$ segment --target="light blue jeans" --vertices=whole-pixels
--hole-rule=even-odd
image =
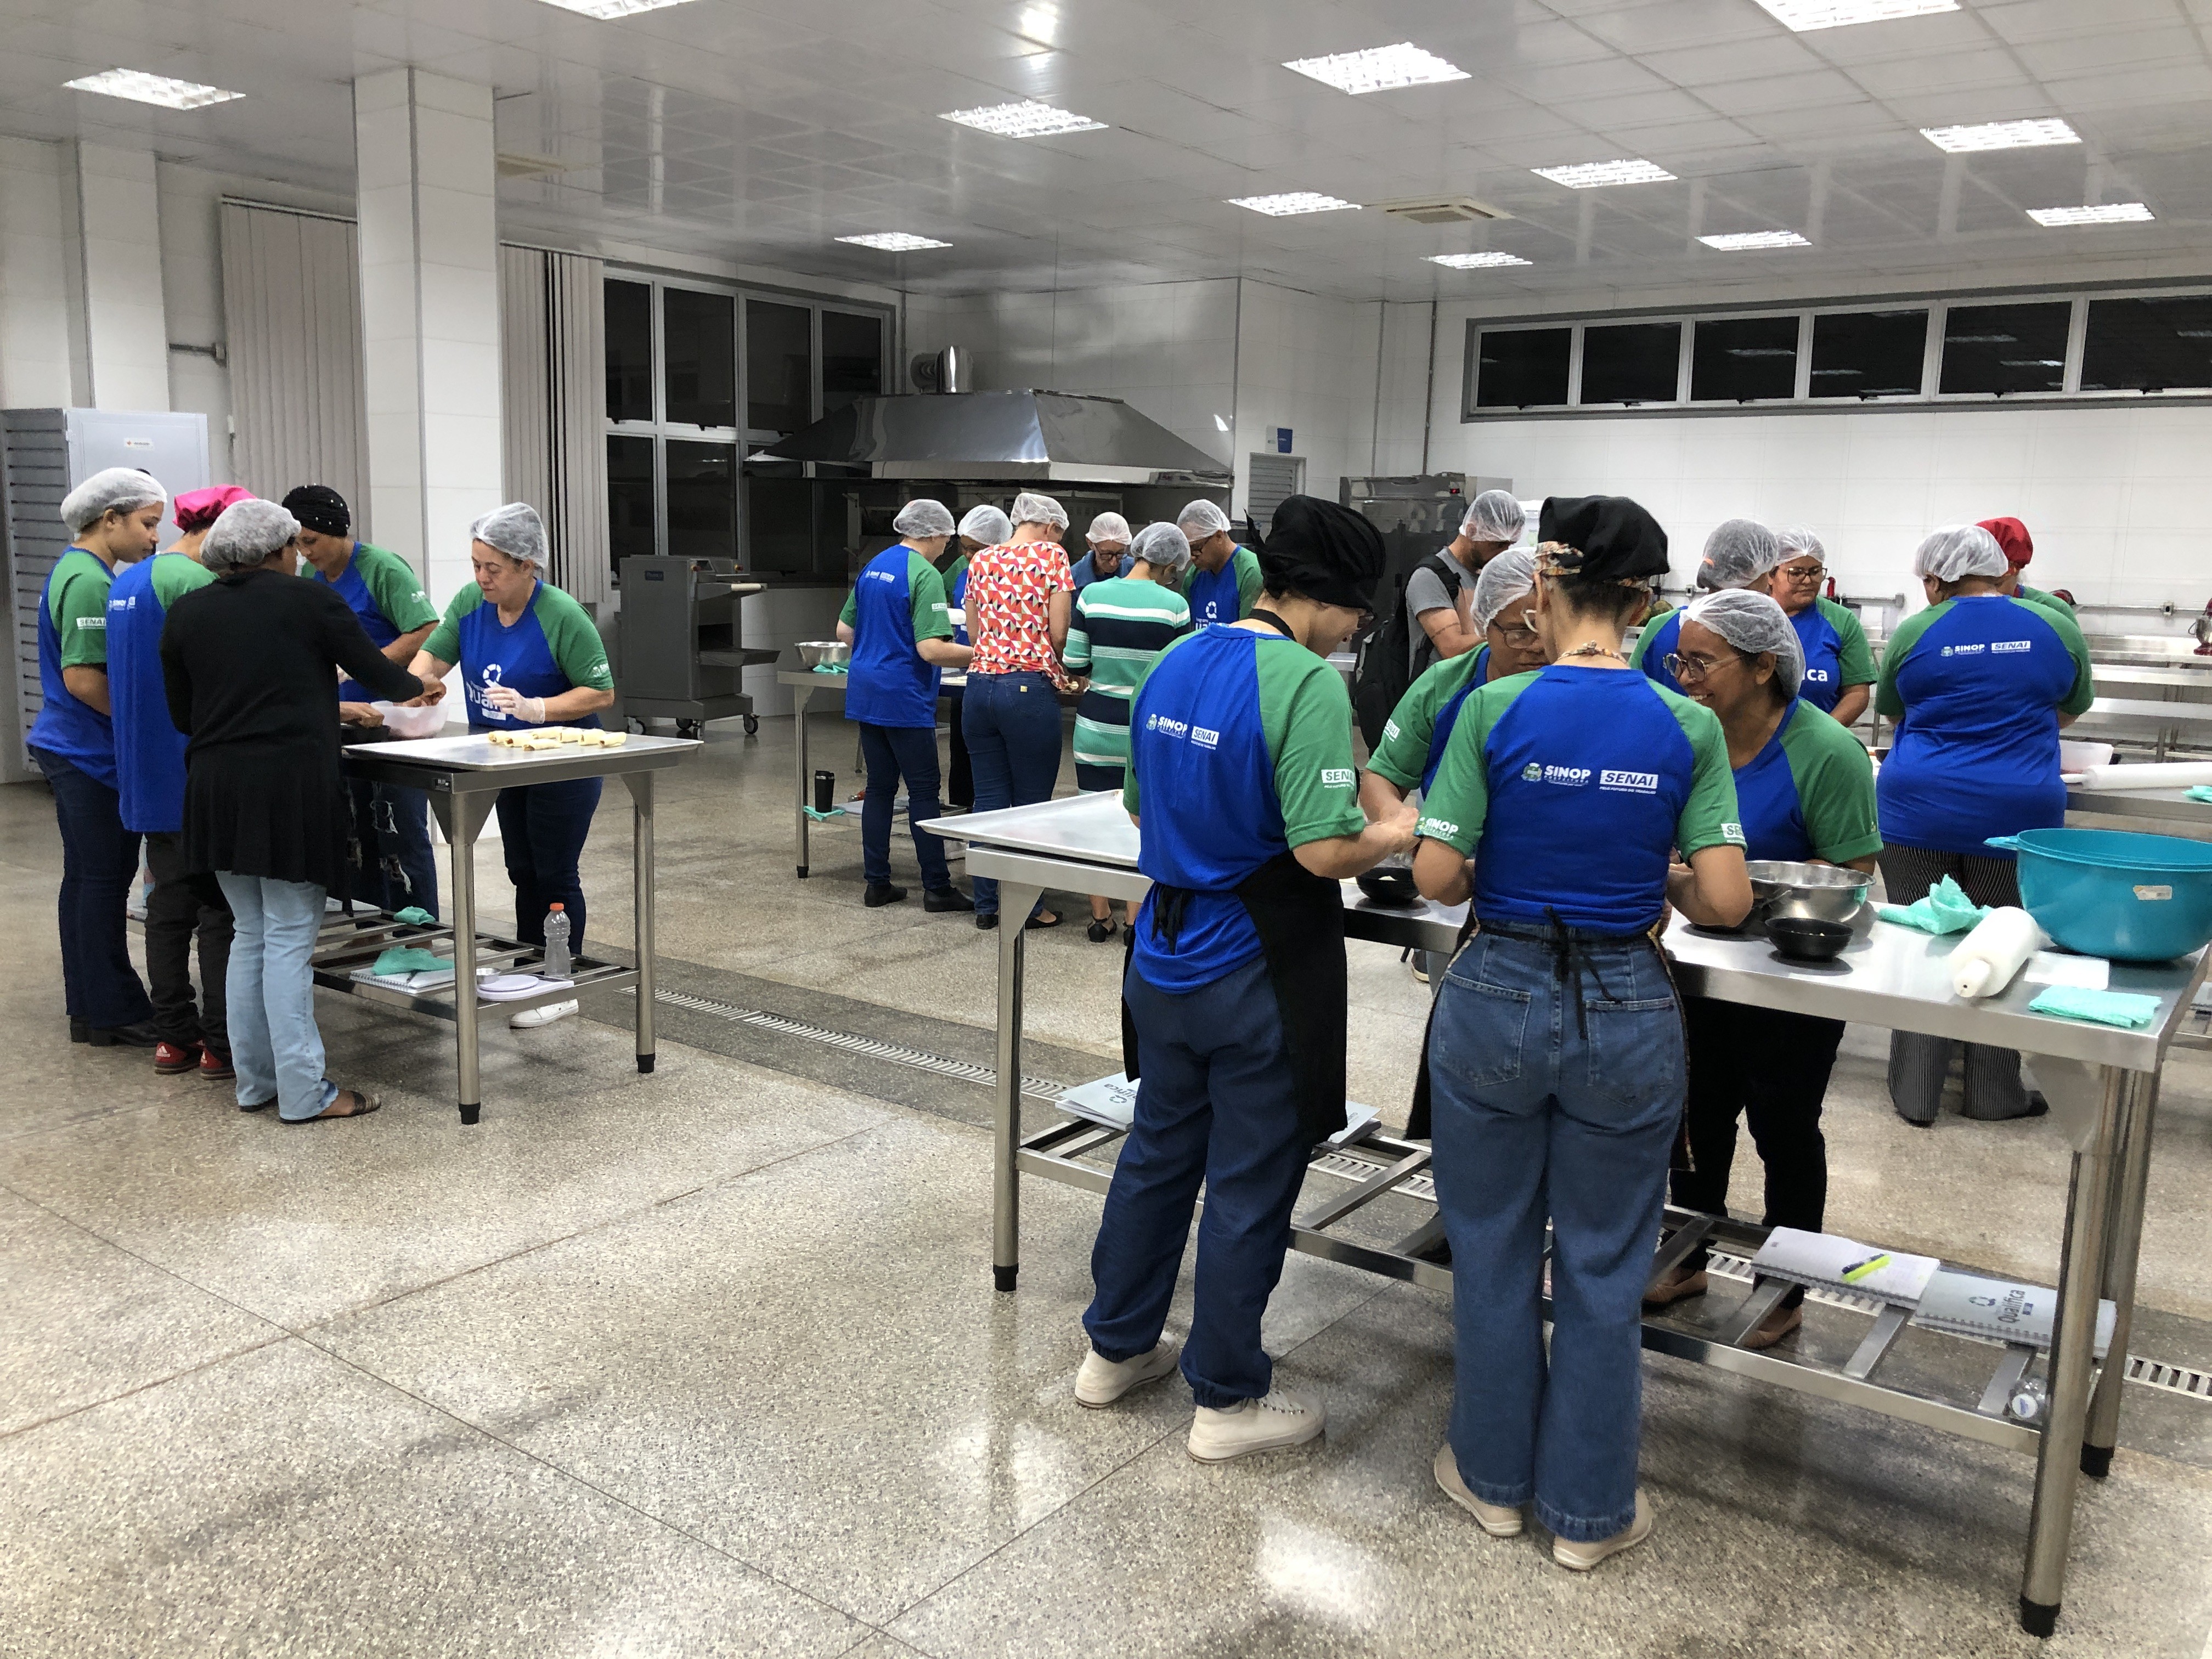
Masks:
[[[1430,1049],[1435,1183],[1454,1262],[1456,1381],[1449,1436],[1462,1480],[1480,1500],[1514,1507],[1534,1500],[1537,1521],[1560,1538],[1587,1542],[1613,1536],[1632,1523],[1640,1424],[1641,1297],[1653,1265],[1673,1143],[1683,1113],[1686,1074],[1681,1015],[1657,951],[1650,942],[1577,938],[1565,961],[1553,944],[1484,933],[1472,939],[1446,971],[1435,1010]],[[1552,1225],[1553,1336],[1547,1362],[1540,1303],[1547,1219]]]
[[[319,885],[221,872],[216,876],[234,916],[234,932],[226,981],[231,1054],[236,1073],[236,1097],[241,1107],[260,1107],[275,1099],[281,1116],[293,1122],[315,1117],[331,1103],[339,1091],[324,1076],[325,1052],[313,1012],[311,958],[325,913],[325,890]]]

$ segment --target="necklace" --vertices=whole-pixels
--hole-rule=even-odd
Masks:
[[[1565,660],[1580,658],[1609,657],[1625,664],[1627,659],[1623,653],[1605,647],[1595,641],[1591,641],[1562,653],[1559,660]]]

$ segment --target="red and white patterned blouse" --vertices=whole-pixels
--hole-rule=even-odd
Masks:
[[[964,593],[967,630],[975,649],[969,673],[1000,674],[1036,672],[1049,675],[1058,685],[1068,684],[1052,647],[1048,603],[1052,594],[1073,589],[1071,568],[1065,551],[1054,543],[1000,544],[975,553],[969,566]]]

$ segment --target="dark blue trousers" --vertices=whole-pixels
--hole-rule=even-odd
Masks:
[[[963,696],[963,722],[975,777],[975,811],[981,812],[1049,800],[1059,775],[1062,743],[1061,714],[1051,678],[1042,673],[1024,672],[998,675],[969,674]],[[998,909],[998,882],[979,876],[972,882],[978,915],[995,915]]]
[[[414,906],[438,915],[437,865],[429,834],[428,795],[421,790],[349,779],[347,783],[352,819],[349,848],[355,861],[350,890],[352,900],[392,912]]]
[[[865,880],[873,887],[890,884],[890,840],[896,794],[902,777],[907,787],[909,824],[925,889],[941,889],[951,884],[944,841],[921,826],[941,815],[939,767],[933,726],[909,727],[884,726],[860,722],[860,744],[866,769],[866,784],[861,818]]]
[[[58,927],[68,1017],[104,1030],[149,1021],[153,1006],[130,957],[125,934],[128,892],[138,870],[141,837],[121,823],[118,793],[58,755],[33,750],[53,795],[64,852],[64,872],[58,892]]]
[[[570,951],[582,953],[586,928],[586,906],[579,872],[580,859],[602,790],[604,779],[591,778],[501,790],[495,803],[503,842],[505,866],[515,889],[517,939],[527,944],[544,945],[545,919],[552,902],[562,902],[570,924]]]
[[[1269,1391],[1273,1364],[1261,1345],[1261,1321],[1290,1242],[1291,1213],[1311,1149],[1298,1127],[1293,1081],[1275,996],[1259,958],[1187,994],[1160,992],[1132,969],[1124,987],[1136,1025],[1141,1071],[1133,1121],[1112,1180],[1091,1261],[1096,1294],[1084,1320],[1094,1349],[1110,1361],[1146,1353],[1160,1340],[1202,1179],[1206,1197],[1199,1225],[1194,1312],[1181,1366],[1199,1405],[1220,1409]]]

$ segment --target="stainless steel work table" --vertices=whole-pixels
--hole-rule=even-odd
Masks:
[[[2038,1358],[2026,1345],[2008,1346],[1975,1404],[1876,1375],[1909,1319],[1904,1306],[1869,1307],[1874,1322],[1854,1355],[1838,1370],[1739,1343],[1786,1295],[1788,1285],[1762,1279],[1717,1335],[1698,1335],[1659,1319],[1645,1322],[1644,1346],[1759,1380],[1950,1431],[1986,1444],[2038,1454],[2035,1492],[2021,1595],[2022,1626],[2049,1635],[2060,1606],[2078,1476],[2107,1474],[2117,1431],[2160,1067],[2206,968],[2207,953],[2156,967],[2113,963],[2111,988],[2157,996],[2160,1011],[2147,1030],[2128,1031],[2028,1012],[2039,988],[2017,981],[2002,995],[1972,1004],[1953,995],[1943,962],[1956,942],[1872,921],[1869,910],[1838,965],[1785,963],[1762,938],[1711,935],[1676,920],[1666,939],[1684,994],[2015,1048],[2030,1056],[2072,1155],[2047,1402],[2039,1423],[2015,1420],[2008,1402]],[[966,843],[969,872],[1000,882],[994,1200],[994,1273],[999,1290],[1012,1291],[1018,1275],[1019,1178],[1025,1172],[1104,1193],[1111,1169],[1083,1159],[1118,1139],[1118,1132],[1074,1118],[1024,1136],[1019,1118],[1025,929],[1014,925],[1046,887],[1138,901],[1150,884],[1136,868],[1139,836],[1115,795],[1092,795],[942,821],[929,827]],[[1387,1248],[1330,1230],[1383,1194],[1432,1200],[1427,1146],[1373,1132],[1355,1145],[1316,1155],[1316,1165],[1340,1176],[1346,1161],[1365,1169],[1346,1194],[1309,1209],[1292,1226],[1295,1249],[1446,1291],[1451,1271],[1436,1260],[1443,1227],[1434,1214]],[[1392,945],[1449,951],[1465,913],[1425,902],[1418,910],[1378,908],[1346,883],[1347,935]],[[1653,1263],[1656,1278],[1704,1245],[1753,1254],[1765,1229],[1670,1208]],[[2117,1304],[2110,1363],[2098,1368],[2092,1348],[2100,1296]]]
[[[2169,820],[2212,830],[2212,804],[2191,800],[2183,788],[2136,789],[2073,784],[2067,788],[2067,811],[2121,818]]]
[[[460,1122],[474,1126],[481,1115],[478,1024],[484,1011],[503,1015],[575,997],[584,991],[635,988],[637,1070],[650,1073],[654,1065],[653,849],[653,775],[678,764],[702,745],[698,740],[631,735],[618,749],[564,744],[557,750],[524,750],[494,745],[482,735],[355,744],[343,750],[343,769],[349,778],[424,790],[447,838],[450,853],[447,922],[415,927],[382,918],[367,925],[325,929],[313,959],[314,981],[322,988],[455,1022]],[[629,790],[634,807],[634,968],[580,955],[573,957],[572,987],[515,1000],[489,1000],[457,992],[476,985],[478,962],[514,963],[538,956],[538,947],[477,930],[473,854],[479,833],[501,789],[617,775]],[[455,970],[453,986],[416,993],[352,978],[392,944],[429,948],[449,941]]]

